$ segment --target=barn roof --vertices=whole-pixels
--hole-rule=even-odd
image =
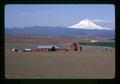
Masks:
[[[39,45],[38,48],[52,48],[54,46],[56,48],[60,48],[58,46],[54,45]]]
[[[68,45],[70,45],[74,43],[75,43],[80,46],[80,43],[74,41],[70,43],[65,44]]]

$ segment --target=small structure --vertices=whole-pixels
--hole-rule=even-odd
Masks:
[[[82,47],[80,45],[80,51],[82,51]]]
[[[56,51],[57,49],[53,46],[51,49],[51,51]]]
[[[18,52],[18,49],[17,48],[13,48],[12,51],[14,52]]]
[[[33,49],[27,48],[22,52],[31,52],[32,50]]]
[[[91,42],[98,42],[98,40],[91,40]]]
[[[105,52],[106,51],[109,49],[105,48]]]
[[[74,42],[70,44],[69,44],[67,48],[68,50],[73,51],[82,51],[82,48],[79,43],[75,42]]]
[[[39,45],[37,49],[35,50],[38,51],[55,51],[59,49],[59,47],[55,45]]]

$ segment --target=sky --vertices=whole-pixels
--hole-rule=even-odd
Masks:
[[[9,4],[5,5],[5,24],[5,28],[9,28],[18,27],[20,28],[32,26],[58,26],[65,27],[73,25],[79,22],[84,19],[89,19],[96,23],[97,24],[104,26],[110,27],[113,28],[115,27],[115,9],[114,5],[110,4],[37,4],[37,5],[32,4],[26,5],[28,4]]]

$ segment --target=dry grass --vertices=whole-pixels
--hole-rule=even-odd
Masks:
[[[53,43],[55,44],[60,43],[73,42],[73,41],[82,42],[90,42],[92,40],[98,40],[100,42],[108,42],[112,40],[109,40],[113,38],[111,37],[101,37],[87,36],[75,36],[77,37],[69,36],[10,36],[6,35],[5,38],[5,40],[12,42],[28,43],[44,43],[42,44],[46,43],[50,43],[48,44]]]
[[[109,48],[108,52],[102,51],[99,50],[104,48],[103,47],[99,47],[85,46],[82,52],[67,52],[63,51],[51,52],[34,52],[36,51],[30,52],[12,52],[11,49],[15,47],[22,49],[26,48],[24,47],[36,48],[37,45],[36,44],[32,44],[26,45],[28,44],[10,43],[6,43],[5,46],[5,77],[9,79],[109,79],[114,78],[115,74],[115,53],[114,48]]]

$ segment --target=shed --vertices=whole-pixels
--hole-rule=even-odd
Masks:
[[[55,45],[39,45],[36,50],[37,51],[51,51],[52,49],[57,50],[59,49],[59,47]]]

